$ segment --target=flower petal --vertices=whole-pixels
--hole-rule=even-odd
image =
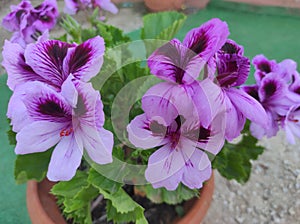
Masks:
[[[102,9],[103,9],[112,13],[113,14],[117,14],[118,12],[118,8],[109,0],[95,0],[95,4],[99,6],[101,10]]]
[[[183,45],[182,45],[180,41],[176,39],[173,39],[159,48],[151,54],[147,61],[150,69],[151,73],[157,76],[158,78],[178,84],[189,83],[193,82],[198,76],[205,62],[200,58],[192,51]],[[190,60],[195,57],[192,61]]]
[[[71,107],[66,100],[61,94],[56,92],[55,90],[51,88],[46,84],[39,82],[31,82],[30,87],[26,89],[24,94],[23,101],[27,109],[29,116],[34,120],[44,120],[54,122],[66,122],[71,123],[72,117],[72,112]]]
[[[33,121],[30,117],[28,113],[27,109],[23,101],[23,98],[25,94],[25,93],[27,89],[32,87],[32,82],[28,82],[21,85],[16,86],[16,87],[9,101],[8,106],[7,112],[7,116],[11,121],[12,129],[14,132],[18,132],[24,127],[29,124]]]
[[[85,82],[89,81],[91,78],[97,75],[103,63],[103,57],[105,49],[103,37],[97,36],[86,41],[74,48],[70,49],[64,62],[64,68],[65,74],[73,74],[74,77],[81,80]]]
[[[225,43],[229,34],[228,27],[226,23],[217,18],[214,18],[205,23],[198,28],[195,28],[188,32],[186,36],[183,41],[183,44],[194,52],[207,62]]]
[[[194,92],[193,99],[194,104],[197,110],[197,116],[198,116],[201,123],[204,127],[208,127],[211,123],[215,116],[219,113],[225,113],[224,95],[220,87],[215,84],[208,78],[207,79],[203,80],[198,83],[195,83],[193,87]]]
[[[208,157],[205,153],[200,150],[195,150],[193,154],[190,159],[186,162],[186,166],[185,166],[183,175],[182,179],[182,183],[187,186],[191,189],[197,189],[202,188],[204,182],[209,179],[212,173],[212,170],[211,163]]]
[[[64,82],[61,87],[61,93],[69,104],[70,104],[72,108],[75,108],[77,104],[78,100],[78,92],[76,88],[74,82],[73,84],[74,77],[71,73],[66,80]]]
[[[146,114],[142,114],[142,115],[137,116],[128,124],[127,129],[129,141],[136,147],[147,149],[159,146],[163,144],[164,144],[164,135],[161,135],[155,136],[149,128],[150,122],[147,118]]]
[[[46,79],[49,84],[54,86],[59,89],[69,74],[64,72],[63,67],[63,62],[67,54],[69,48],[73,47],[74,45],[62,42],[58,40],[47,40],[49,41],[42,42],[35,44],[29,44],[26,49],[25,54],[26,63],[33,69],[35,73],[39,74],[42,78]]]
[[[54,146],[60,139],[60,131],[64,129],[68,125],[65,123],[59,123],[44,121],[36,121],[24,127],[16,136],[17,144],[16,143],[15,154],[25,154],[39,152],[43,152]]]
[[[3,65],[7,72],[8,76],[7,84],[11,90],[14,90],[17,85],[22,84],[29,81],[40,81],[44,82],[47,80],[35,73],[29,65],[25,63],[24,53],[24,49],[18,44],[16,43],[12,43],[9,41],[5,40],[2,53],[3,59],[2,65]]]
[[[146,180],[152,184],[154,188],[164,187],[168,190],[175,190],[182,179],[183,171],[185,164],[184,158],[182,156],[177,150],[172,149],[170,144],[169,144],[162,147],[153,153],[149,158],[148,165],[145,174]]]
[[[50,162],[48,167],[47,178],[51,181],[68,181],[74,177],[77,169],[79,167],[83,153],[83,148],[80,148],[75,139],[74,135],[69,135],[71,136],[66,136],[62,138],[55,148],[52,154]]]
[[[78,128],[75,132],[75,137],[76,139],[80,139],[83,143],[83,145],[87,152],[90,158],[95,162],[99,164],[104,164],[111,163],[112,161],[113,136],[114,135],[110,132],[104,129],[98,130],[96,128],[81,124],[79,130]]]
[[[262,106],[259,102],[246,93],[241,90],[233,88],[228,88],[230,89],[226,89],[226,93],[237,110],[238,110],[247,118],[253,122],[254,122],[261,125],[261,126],[265,127],[268,125],[267,120],[267,115],[264,108]]]
[[[246,119],[243,115],[233,104],[229,97],[226,95],[225,99],[226,105],[226,124],[225,137],[228,141],[232,141],[234,138],[238,137],[243,129]]]
[[[194,103],[192,99],[192,95],[194,91],[191,86],[182,86],[167,82],[163,82],[155,85],[150,88],[144,95],[142,101],[142,107],[146,114],[149,119],[152,117],[161,117],[166,122],[166,126],[170,125],[178,115],[183,115],[186,117],[197,113]]]

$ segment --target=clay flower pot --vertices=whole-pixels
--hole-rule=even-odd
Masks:
[[[66,224],[66,222],[62,216],[58,207],[56,203],[55,197],[49,193],[50,190],[55,183],[51,182],[45,178],[43,181],[39,183],[35,181],[29,181],[27,184],[27,190],[26,194],[27,206],[28,211],[32,224]],[[200,193],[201,197],[185,202],[184,209],[188,212],[181,218],[179,218],[174,221],[174,224],[198,224],[202,221],[206,214],[211,202],[214,189],[214,175],[212,174],[211,178],[206,182]]]
[[[178,10],[179,10],[187,8],[195,8],[199,9],[203,8],[208,4],[209,0],[162,0],[144,0],[145,4],[150,10],[155,12],[159,11]]]

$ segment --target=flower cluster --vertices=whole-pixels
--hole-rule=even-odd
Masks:
[[[11,6],[11,12],[7,16],[3,18],[2,25],[4,28],[13,33],[11,40],[13,42],[18,43],[24,47],[26,44],[35,42],[39,36],[53,28],[59,15],[56,0],[46,0],[38,6],[34,7],[32,6],[30,1],[26,0],[21,0],[23,1],[16,6],[14,5]]]
[[[24,154],[42,152],[54,147],[48,169],[47,176],[51,181],[70,180],[74,175],[81,162],[84,148],[91,159],[97,163],[104,164],[112,162],[113,134],[103,128],[105,118],[99,92],[95,90],[88,81],[98,73],[102,65],[105,47],[103,38],[97,36],[80,44],[70,44],[56,40],[41,41],[27,45],[25,49],[16,43],[5,41],[3,52],[3,63],[8,75],[8,86],[14,92],[9,102],[7,115],[11,120],[12,130],[17,133],[16,138],[17,142],[15,150],[16,154]]]
[[[148,59],[148,65],[152,74],[165,81],[150,88],[142,98],[142,107],[144,114],[137,116],[127,127],[130,142],[138,147],[145,149],[156,147],[161,147],[150,156],[147,169],[145,174],[146,178],[155,188],[164,187],[170,190],[175,190],[180,182],[191,188],[201,188],[203,183],[211,176],[211,163],[206,152],[216,155],[221,149],[224,143],[225,139],[230,140],[238,136],[243,128],[247,118],[264,127],[266,126],[266,112],[259,102],[241,90],[236,88],[245,82],[249,73],[250,63],[249,59],[243,56],[243,48],[227,38],[229,34],[227,24],[218,19],[212,19],[198,28],[193,29],[187,34],[182,43],[177,38],[170,41],[155,51]],[[199,81],[200,74],[204,75]]]
[[[94,8],[92,9],[99,8],[108,11],[114,14],[117,14],[118,12],[118,8],[109,0],[65,0],[65,5],[64,12],[71,15],[75,14],[80,10],[88,9],[89,8]]]
[[[287,139],[290,143],[295,144],[295,140],[294,135],[300,138],[300,124],[299,120],[300,110],[300,77],[297,71],[297,65],[295,61],[288,59],[281,61],[283,62],[278,63],[274,60],[270,60],[262,55],[258,55],[252,60],[256,70],[255,73],[256,84],[242,87],[244,91],[258,100],[267,112],[268,126],[263,127],[256,122],[252,122],[250,128],[251,132],[256,138],[260,139],[264,136],[270,137],[275,136],[280,128],[284,129],[286,133]]]

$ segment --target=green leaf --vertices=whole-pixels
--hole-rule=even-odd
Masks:
[[[241,183],[245,183],[249,179],[251,171],[251,160],[256,160],[260,154],[262,154],[264,149],[260,146],[257,146],[257,139],[250,135],[248,131],[244,131],[243,138],[239,143],[235,144],[230,143],[226,142],[223,148],[219,154],[215,158],[213,162],[213,167],[219,171],[221,175],[228,179],[234,179]]]
[[[161,188],[155,189],[151,186],[153,185],[147,184],[149,185],[141,186],[136,186],[139,190],[145,192],[147,196],[152,202],[157,203],[162,203],[164,202],[168,204],[178,204],[184,201],[184,200],[188,200],[194,197],[200,196],[199,195],[199,190],[195,189],[190,189],[182,184],[179,184],[179,185],[177,189],[173,191],[169,191],[164,188]]]
[[[74,18],[69,15],[65,15],[65,16],[66,17],[62,18],[62,22],[60,24],[62,27],[72,38],[71,42],[81,43],[82,42],[81,35],[81,26]]]
[[[131,198],[123,189],[122,184],[113,181],[103,176],[95,170],[91,168],[89,175],[88,182],[92,184],[96,188],[97,188],[100,194],[102,194],[105,199],[107,199],[107,216],[108,220],[112,220],[116,223],[121,223],[133,221],[137,223],[147,223],[143,213],[144,209]]]
[[[122,186],[122,184],[111,180],[105,177],[98,172],[94,169],[91,168],[89,172],[88,181],[91,184],[95,187],[99,189],[100,188],[105,191],[112,193],[114,193],[118,191]]]
[[[47,169],[48,171],[48,166],[52,152],[52,149],[44,152],[39,153],[35,153],[22,155],[18,155],[15,162],[15,166],[14,173],[17,184],[21,184],[33,179],[39,181],[41,181],[46,175]]]
[[[71,180],[67,181],[62,181],[57,184],[53,187],[51,191],[54,195],[58,195],[63,196],[67,198],[74,198],[81,190],[89,185],[89,184],[87,181],[88,176],[85,172],[79,171],[77,171],[76,174]]]
[[[137,224],[146,224],[148,223],[143,213],[143,209],[144,210],[141,206],[137,206],[133,208],[133,210],[126,213],[119,213],[115,207],[113,205],[112,201],[109,200],[108,199],[106,208],[107,212],[107,217],[108,221],[113,220],[115,224],[116,223],[126,223],[134,221]]]
[[[144,26],[141,31],[141,38],[145,41],[145,45],[146,51],[148,56],[156,49],[166,43],[161,41],[164,40],[168,41],[173,38],[178,31],[182,26],[187,18],[184,14],[173,11],[172,12],[168,12],[164,12],[149,14],[143,17]],[[147,41],[147,39],[155,39],[159,41]]]
[[[141,32],[141,38],[144,39],[156,39],[169,40],[173,38],[177,32],[181,27],[185,21],[187,17],[183,14],[175,11],[170,12],[164,12],[148,14],[147,15],[143,17],[143,23],[144,25]]]
[[[74,223],[92,224],[92,221],[90,207],[91,201],[99,195],[99,191],[90,184],[89,184],[87,180],[88,176],[86,172],[77,171],[75,176],[69,181],[64,182],[60,182],[51,189],[51,193],[55,195],[58,199],[58,201],[62,208],[64,215],[68,218],[72,219]]]
[[[10,130],[7,131],[7,135],[9,142],[10,145],[16,145],[17,141],[16,143],[16,133],[12,131],[11,127]]]

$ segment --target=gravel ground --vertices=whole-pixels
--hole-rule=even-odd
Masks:
[[[234,181],[228,181],[215,172],[215,187],[216,187],[211,206],[205,219],[203,224],[225,224],[244,223],[248,224],[265,223],[267,224],[272,223],[293,224],[300,223],[300,151],[299,142],[293,146],[286,143],[284,134],[279,132],[278,136],[270,139],[264,139],[259,143],[267,148],[264,153],[258,160],[253,162],[253,167],[252,174],[249,181],[245,185],[241,185]],[[133,8],[121,8],[119,14],[115,16],[108,16],[108,22],[125,30],[130,31],[141,26],[141,17],[145,9],[142,7],[137,10]],[[9,4],[15,4],[19,2],[15,0],[11,1],[5,0],[1,0],[0,11],[0,20],[9,10]],[[0,33],[0,43],[2,47],[4,39],[9,38],[9,34],[1,28]],[[59,1],[60,6],[63,6],[63,2]],[[34,4],[41,1],[31,1]],[[59,30],[54,30],[57,35]]]

